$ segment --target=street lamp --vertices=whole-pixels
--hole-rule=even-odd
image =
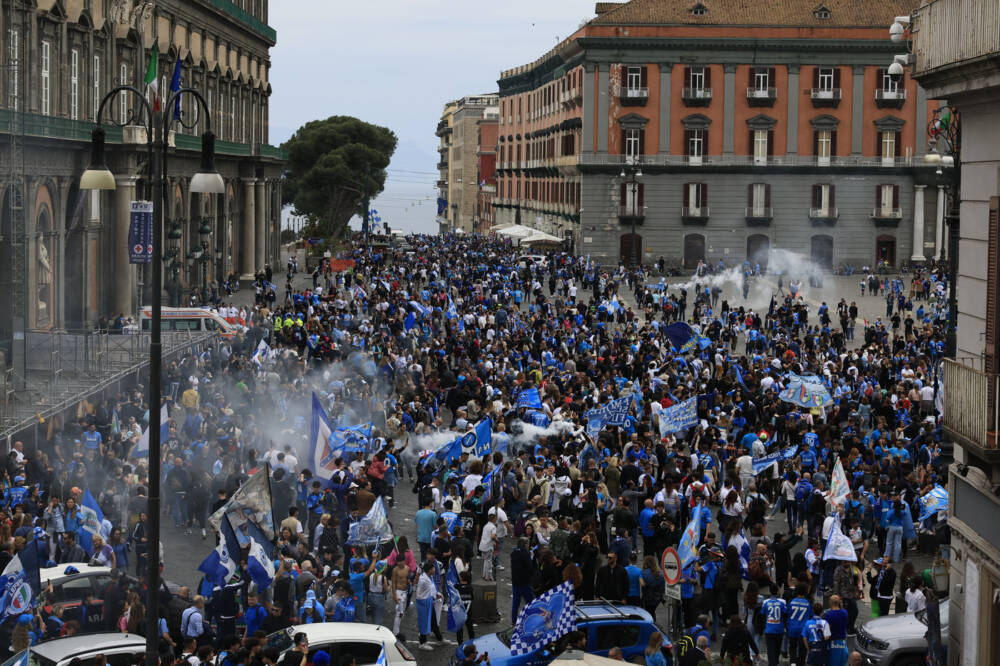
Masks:
[[[202,277],[202,304],[208,303],[208,289],[207,284],[208,264],[211,258],[210,247],[209,243],[212,232],[212,227],[210,226],[206,217],[202,217],[202,223],[198,230],[200,241],[200,258]]]
[[[132,94],[144,110],[143,124],[147,133],[147,171],[153,188],[152,269],[149,369],[149,450],[147,512],[149,518],[147,556],[151,559],[147,568],[147,617],[151,619],[146,624],[146,666],[158,666],[160,633],[157,620],[160,616],[159,605],[160,573],[159,569],[161,448],[160,423],[162,345],[161,339],[163,234],[162,228],[166,191],[168,146],[165,140],[174,119],[175,102],[185,95],[193,96],[199,104],[199,111],[204,110],[206,131],[202,136],[202,167],[192,180],[190,190],[195,193],[221,193],[225,190],[222,178],[214,168],[214,136],[211,131],[211,111],[199,91],[191,88],[183,88],[170,94],[161,110],[155,111],[142,91],[130,85],[120,85],[109,91],[102,99],[95,118],[96,125],[92,132],[92,151],[91,166],[81,176],[80,189],[114,189],[114,179],[107,167],[104,155],[104,130],[101,123],[105,106],[119,94]],[[122,127],[137,120],[133,112],[128,117],[110,121]]]
[[[643,177],[641,166],[632,166],[630,165],[621,169],[620,177],[630,183],[631,187],[628,193],[631,205],[629,210],[625,210],[629,215],[631,222],[630,257],[630,262],[631,268],[635,269],[639,264],[639,257],[637,245],[636,228],[637,218],[641,212],[638,205],[638,195],[639,179]]]

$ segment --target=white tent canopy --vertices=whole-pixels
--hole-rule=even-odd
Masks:
[[[562,239],[556,236],[534,229],[532,234],[521,241],[521,245],[550,244],[557,244],[562,242]]]
[[[501,229],[496,232],[497,234],[507,236],[513,238],[527,238],[537,231],[527,226],[519,225],[513,225],[508,227]]]

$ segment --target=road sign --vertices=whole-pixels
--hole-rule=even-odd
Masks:
[[[674,585],[680,580],[681,574],[681,562],[678,553],[673,547],[665,549],[661,559],[661,567],[665,580],[668,585]]]
[[[681,593],[679,585],[669,585],[665,587],[665,597],[668,599],[672,599],[677,601],[681,601]]]

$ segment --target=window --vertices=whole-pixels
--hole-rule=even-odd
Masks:
[[[40,65],[41,71],[41,113],[46,115],[50,114],[51,108],[50,85],[50,42],[42,40],[41,47]]]
[[[768,216],[768,210],[770,207],[770,188],[768,184],[762,183],[751,183],[748,189],[748,207],[747,216],[760,218]]]
[[[221,139],[223,139],[225,112],[225,95],[220,91],[218,103],[219,102],[217,118],[217,136]]]
[[[15,28],[8,28],[8,35],[9,42],[8,47],[8,56],[13,75],[9,77],[10,85],[8,92],[9,97],[8,102],[9,107],[16,111],[20,108],[19,90],[20,78],[17,74],[19,74],[19,62],[20,46],[19,29]]]
[[[835,208],[835,186],[831,184],[817,184],[812,186],[812,206],[811,215],[818,217],[831,217]]]
[[[901,77],[897,79],[889,75],[888,69],[879,69],[880,78],[880,88],[885,92],[890,93],[894,93],[898,92]]]
[[[755,163],[766,163],[769,155],[772,155],[772,140],[771,142],[772,131],[765,129],[756,129],[751,131],[752,144]]]
[[[626,83],[627,90],[636,90],[642,87],[642,67],[634,67],[630,66],[627,70]]]
[[[119,94],[119,122],[124,122],[127,115],[127,104],[128,100],[126,91],[121,91]],[[128,85],[128,67],[126,63],[120,63],[118,85]]]
[[[247,99],[244,97],[242,101],[241,110],[241,115],[240,126],[241,124],[240,141],[242,143],[246,143],[247,115]]]
[[[897,185],[889,184],[876,185],[876,216],[885,217],[895,217],[899,207],[899,191]]]
[[[93,61],[93,118],[96,123],[100,107],[101,95],[100,77],[101,75],[101,62],[99,56],[95,55]]]
[[[684,185],[683,198],[684,214],[688,216],[697,217],[708,215],[707,192],[707,183],[689,182]]]
[[[890,165],[894,163],[895,159],[901,155],[901,144],[898,131],[882,131],[878,132],[879,149],[883,164]]]
[[[695,129],[685,131],[685,143],[686,153],[691,163],[700,163],[705,153],[705,146],[707,139],[708,130]]]
[[[754,68],[753,71],[754,83],[753,85],[755,92],[761,92],[766,93],[771,84],[770,68]]]
[[[639,640],[641,632],[639,625],[635,624],[611,624],[598,626],[596,630],[596,644],[593,649],[599,651],[609,649],[616,646],[624,646],[622,647],[634,646]]]
[[[635,163],[639,161],[644,153],[644,129],[628,128],[622,130],[625,159],[626,163]]]
[[[707,86],[707,77],[706,75],[708,70],[704,67],[691,67],[689,70],[689,80],[688,85],[692,92],[696,94],[703,94]]]
[[[691,10],[691,14],[697,16],[702,16],[707,15],[708,11],[707,7],[700,3],[697,3]]]
[[[620,184],[620,202],[622,215],[633,216],[639,216],[643,215],[644,205],[644,184],[640,182],[627,181]]]
[[[832,92],[834,88],[834,68],[817,68],[817,89],[822,92]]]
[[[74,48],[71,52],[70,83],[70,118],[76,121],[79,117],[79,51]]]

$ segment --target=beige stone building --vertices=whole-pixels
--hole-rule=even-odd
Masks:
[[[488,111],[496,112],[498,94],[483,94],[465,97],[446,104],[437,132],[441,140],[439,147],[441,158],[438,167],[442,177],[438,184],[441,199],[446,203],[446,210],[440,214],[438,220],[442,231],[459,231],[471,234],[475,229],[478,206],[479,168],[479,140],[480,122]],[[439,209],[443,203],[439,201]]]

